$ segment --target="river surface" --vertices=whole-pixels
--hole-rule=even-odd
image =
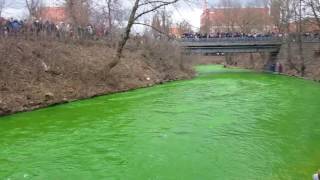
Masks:
[[[193,80],[181,81],[128,92],[104,96],[39,110],[0,118],[0,180],[31,179],[47,180],[70,179],[88,179],[181,180],[197,180],[282,179],[286,180],[293,179],[312,179],[312,175],[320,168],[320,84],[313,82],[283,76],[251,72],[244,70],[227,70],[217,66],[198,66],[199,76]]]

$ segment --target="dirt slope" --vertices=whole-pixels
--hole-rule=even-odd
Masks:
[[[15,112],[24,111],[47,106],[53,104],[105,94],[143,87],[173,80],[191,78],[194,74],[190,66],[184,63],[183,58],[175,47],[171,45],[161,43],[153,44],[147,44],[131,42],[120,64],[113,69],[110,73],[106,74],[105,69],[107,63],[111,61],[114,49],[99,43],[76,44],[44,41],[38,42],[11,39],[7,40],[0,40],[0,115],[10,114]]]

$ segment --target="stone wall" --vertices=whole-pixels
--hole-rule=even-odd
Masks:
[[[299,47],[297,43],[292,43],[290,48],[289,48],[288,44],[284,44],[281,48],[280,52],[277,57],[277,61],[283,64],[284,66],[284,72],[289,75],[299,76],[303,75],[300,73],[304,61],[305,67],[305,72],[303,76],[306,78],[316,80],[320,80],[320,43],[304,43],[302,47],[303,56],[300,59]]]

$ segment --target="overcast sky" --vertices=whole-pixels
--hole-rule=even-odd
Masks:
[[[174,21],[179,22],[185,20],[187,21],[195,27],[199,27],[200,25],[200,16],[202,12],[203,3],[200,3],[204,1],[202,0],[196,0],[195,3],[191,4],[187,4],[183,2],[180,3],[174,7],[169,8],[173,10],[173,17]],[[22,19],[28,15],[28,14],[25,7],[25,0],[7,0],[9,6],[4,10],[3,15],[5,17],[12,17]],[[47,5],[55,5],[60,1],[62,0],[45,0]],[[213,5],[217,3],[218,0],[209,0],[209,5]],[[242,2],[247,1],[251,1],[249,0],[241,0]],[[100,2],[102,1],[100,0],[96,0]],[[129,2],[128,5],[129,7]]]

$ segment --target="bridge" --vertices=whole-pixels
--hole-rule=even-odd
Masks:
[[[185,38],[180,41],[180,46],[183,47],[186,53],[197,54],[204,54],[209,55],[235,53],[261,53],[265,52],[275,54],[279,52],[283,41],[279,38],[271,37],[261,37],[257,38],[213,38],[193,39],[189,39]]]

